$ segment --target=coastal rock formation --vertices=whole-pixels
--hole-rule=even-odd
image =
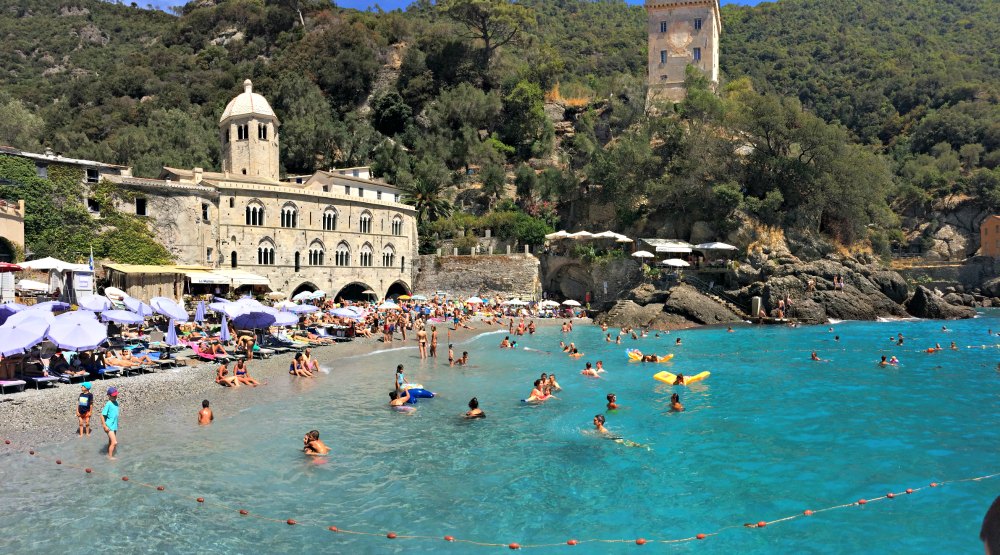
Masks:
[[[657,329],[676,329],[700,325],[706,325],[741,322],[741,318],[727,308],[688,285],[682,284],[667,290],[656,288],[653,284],[640,284],[628,294],[630,300],[619,301],[608,312],[598,315],[595,319],[595,323],[605,323],[610,326],[649,327]]]
[[[951,319],[970,318],[975,316],[975,310],[968,307],[953,305],[923,286],[918,286],[914,294],[906,304],[907,311],[912,315],[920,318]]]
[[[724,306],[706,296],[692,286],[682,284],[670,290],[668,298],[664,304],[664,311],[681,316],[688,320],[701,324],[708,325],[742,322],[743,320],[736,314]]]

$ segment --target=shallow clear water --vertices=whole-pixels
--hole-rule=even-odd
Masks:
[[[979,552],[978,529],[985,510],[1000,491],[1000,479],[962,483],[753,530],[741,526],[949,479],[979,476],[1000,471],[999,348],[949,350],[931,355],[919,351],[931,345],[1000,343],[985,331],[1000,328],[1000,313],[990,312],[980,319],[946,323],[953,331],[941,332],[942,322],[840,323],[831,334],[826,326],[794,329],[778,327],[692,330],[608,345],[597,327],[580,326],[569,336],[586,356],[573,361],[558,352],[559,329],[544,329],[519,344],[553,353],[497,350],[502,335],[483,335],[455,348],[470,351],[472,368],[423,363],[413,348],[335,360],[336,347],[319,352],[333,373],[313,381],[278,378],[268,388],[268,398],[235,414],[217,414],[215,425],[198,429],[186,407],[158,422],[138,423],[123,406],[120,458],[110,465],[102,459],[103,434],[46,448],[44,460],[0,445],[0,507],[4,507],[0,553],[80,553],[107,550],[165,553],[323,552],[328,553],[438,552],[461,553],[491,550],[436,540],[400,540],[332,533],[323,527],[437,537],[446,535],[492,543],[564,543],[568,538],[679,539],[736,525],[702,542],[650,548],[713,553]],[[439,393],[408,415],[386,409],[396,363],[407,365],[407,377]],[[711,370],[707,381],[679,389],[686,412],[669,413],[670,387],[651,378],[662,369],[689,374]],[[606,416],[609,430],[651,448],[627,448],[589,433],[593,415],[605,412],[605,394],[614,391],[623,409]],[[540,407],[521,404],[540,372],[554,372],[565,391]],[[323,525],[294,527],[255,519],[192,502],[196,496],[270,516]],[[315,427],[334,452],[323,465],[301,455],[301,437]],[[624,349],[676,354],[668,364],[627,363]],[[626,544],[580,544],[575,553],[630,553],[638,547]],[[471,423],[458,417],[474,394],[489,417]],[[600,380],[579,375],[584,362],[600,359],[609,371]],[[124,473],[134,482],[163,484],[183,498],[120,482]],[[50,463],[54,457],[99,469],[92,475]],[[882,354],[896,354],[904,363],[898,368],[878,368],[875,363]],[[908,338],[902,348],[887,341],[899,331]],[[809,361],[813,349],[830,362]]]

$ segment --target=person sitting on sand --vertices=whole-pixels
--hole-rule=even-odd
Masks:
[[[468,406],[470,410],[465,413],[464,418],[470,419],[485,418],[486,416],[484,412],[479,408],[478,398],[474,397],[469,401]]]
[[[261,383],[249,375],[245,360],[240,360],[235,364],[234,373],[236,378],[239,383],[256,387]]]
[[[591,363],[587,362],[584,370],[581,371],[581,374],[585,376],[598,378],[599,374],[592,367]]]
[[[226,387],[239,387],[239,381],[235,375],[231,376],[228,375],[227,363],[221,363],[217,370],[217,374],[215,378],[215,382]]]
[[[307,369],[303,360],[303,354],[300,352],[295,355],[294,359],[290,363],[289,370],[289,374],[301,377],[313,377],[312,372]]]
[[[404,389],[398,392],[396,391],[390,391],[390,407],[401,407],[406,405],[410,400],[410,395],[408,389]]]
[[[311,372],[319,372],[319,362],[311,358],[311,348],[307,347],[303,353],[303,364],[305,368]]]
[[[608,393],[606,397],[607,401],[607,406],[606,404],[608,410],[615,410],[619,408],[616,402],[616,395],[613,393]]]
[[[198,425],[206,425],[211,424],[214,420],[214,414],[210,408],[210,404],[209,400],[202,400],[202,408],[198,414]]]
[[[684,406],[680,402],[679,396],[676,392],[671,395],[671,412],[679,412],[684,411]]]
[[[538,402],[545,401],[550,398],[554,398],[554,396],[550,394],[547,395],[544,391],[544,387],[540,378],[534,381],[534,386],[530,394],[526,400],[528,402]]]
[[[303,452],[308,455],[314,456],[319,455],[324,455],[330,453],[330,448],[327,446],[319,439],[320,435],[318,430],[310,430],[304,437],[304,443]]]

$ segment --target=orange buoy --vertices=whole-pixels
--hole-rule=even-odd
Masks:
[[[59,459],[58,459],[54,462],[58,465],[61,465],[62,463],[63,462]]]
[[[929,486],[933,488],[938,486],[938,483],[934,482],[932,482]]]
[[[913,489],[912,488],[909,488],[905,490],[907,494],[911,494],[913,493]]]
[[[516,550],[520,549],[520,545],[517,543],[511,543],[507,546],[512,550]]]
[[[891,499],[895,497],[895,494],[891,492],[890,492],[886,494],[886,498]]]
[[[442,538],[446,541],[450,542],[454,542],[455,540],[453,536],[447,535]]]
[[[389,539],[396,539],[398,535],[393,532],[390,532],[385,536]]]
[[[164,491],[165,489],[165,487],[161,485],[162,486],[157,486],[157,491]]]
[[[567,545],[574,546],[578,544],[577,540],[573,539],[571,539],[567,541]]]
[[[195,500],[199,503],[204,503],[205,499],[203,497],[199,497]]]
[[[706,535],[704,533],[700,533],[696,535],[696,539],[701,540],[702,540],[706,538]]]
[[[127,481],[125,482],[129,481],[129,480],[128,476],[122,476],[122,481]]]
[[[758,522],[757,527],[761,528],[766,527],[767,523],[768,522],[763,521],[759,521],[761,522]]]
[[[240,511],[239,509],[239,514],[244,515],[248,515],[248,511],[241,509]]]
[[[285,522],[289,525],[295,525],[296,523],[297,522],[293,519],[289,519]]]
[[[94,471],[90,468],[85,468],[85,472],[88,473],[88,474],[93,472]]]
[[[859,506],[860,505],[863,505],[867,503],[867,500],[865,499],[861,499],[857,502]]]
[[[328,529],[332,532],[337,532],[339,531],[337,527],[335,526],[330,526]]]
[[[814,514],[812,510],[807,510],[809,509],[805,510],[803,514],[806,516],[810,516]]]
[[[638,545],[643,545],[646,543],[646,539],[642,538],[639,538],[635,540],[635,543]]]

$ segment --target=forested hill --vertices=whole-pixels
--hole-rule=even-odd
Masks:
[[[248,76],[281,118],[282,164],[288,173],[370,163],[385,178],[412,189],[410,197],[435,200],[421,205],[422,226],[445,217],[463,186],[468,166],[482,167],[480,213],[500,205],[512,170],[518,170],[516,208],[553,223],[569,199],[586,197],[587,191],[626,192],[615,197],[621,225],[639,224],[651,215],[683,212],[694,198],[701,218],[722,218],[724,214],[704,214],[706,204],[732,206],[772,222],[836,233],[846,220],[862,231],[867,223],[891,229],[887,201],[899,211],[917,215],[940,192],[976,194],[1000,208],[1000,0],[787,0],[750,7],[723,7],[721,100],[697,92],[671,116],[650,118],[643,114],[646,49],[644,9],[618,0],[488,0],[487,48],[471,0],[418,0],[405,12],[362,12],[338,8],[327,0],[196,0],[174,15],[95,0],[24,0],[0,9],[0,143],[37,151],[45,146],[68,155],[132,165],[138,175],[156,175],[162,166],[219,168],[216,120]],[[695,159],[726,126],[726,137],[752,136],[768,118],[781,118],[789,143],[773,153],[789,164],[731,165],[733,145],[716,145],[712,165]],[[873,205],[844,210],[834,197],[820,203],[817,194],[838,181],[832,173],[860,155],[888,172],[874,170]],[[542,100],[558,101],[580,113],[569,135],[556,137]],[[851,148],[821,161],[788,158],[806,141],[822,136],[827,154],[840,144]],[[677,130],[697,130],[695,122],[717,131],[673,136]],[[522,169],[530,160],[535,169],[551,166],[535,178]],[[753,174],[756,167],[796,173]]]

